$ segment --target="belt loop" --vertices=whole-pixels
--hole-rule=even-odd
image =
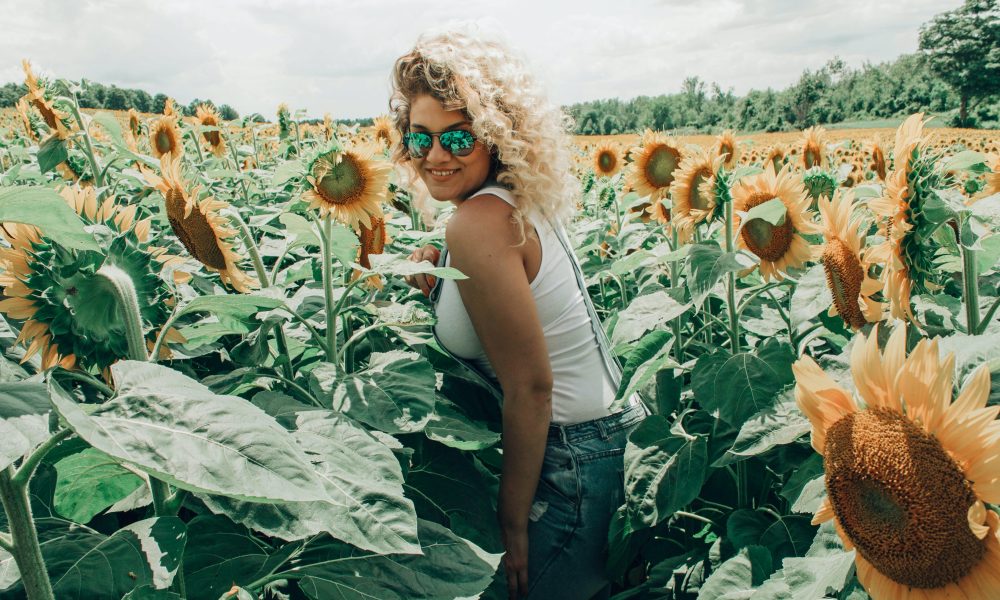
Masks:
[[[559,439],[562,444],[568,445],[568,439],[564,425],[557,425],[558,430],[559,434]]]

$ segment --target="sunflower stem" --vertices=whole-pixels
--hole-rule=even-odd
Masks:
[[[13,481],[13,467],[9,466],[0,473],[0,499],[7,517],[11,543],[9,551],[13,555],[28,600],[54,600],[54,594],[41,551],[37,531],[33,522],[27,483],[18,484]]]
[[[681,336],[681,317],[677,316],[672,321],[671,326],[675,341],[674,345],[675,359],[678,364],[683,364],[683,359],[684,345]],[[679,261],[673,260],[670,264],[670,281],[672,290],[677,290],[679,287],[679,280],[680,268]],[[669,247],[672,253],[678,248],[679,238],[676,228],[671,228],[671,238],[669,243]]]
[[[193,126],[188,130],[190,134],[194,144],[198,158],[199,165],[204,162],[204,156],[200,144],[199,134]]]
[[[337,355],[336,314],[348,290],[344,289],[344,295],[335,306],[333,300],[332,257],[331,245],[333,232],[333,223],[332,218],[328,213],[322,220],[322,262],[321,269],[324,294],[325,322],[326,326],[325,341],[325,350],[327,361],[335,364],[337,377],[341,374],[341,367],[336,360]]]
[[[967,331],[972,335],[978,334],[980,326],[978,282],[978,269],[975,250],[968,248],[959,241],[959,245],[961,250],[963,266],[963,298],[965,306]]]
[[[101,188],[104,184],[104,173],[101,169],[95,153],[93,147],[88,128],[84,124],[77,97],[75,93],[71,93],[72,100],[71,109],[79,127],[83,135],[84,149],[90,163],[93,174],[96,187]]]
[[[984,333],[986,329],[1000,307],[1000,297],[998,297],[993,302],[981,321],[979,331],[975,332],[978,334]]]
[[[268,274],[264,265],[257,245],[247,225],[235,207],[230,207],[227,214],[230,219],[237,227],[251,257],[251,259],[261,287],[265,288],[270,286]]]
[[[53,375],[65,376],[71,379],[85,383],[94,387],[108,397],[114,395],[114,390],[99,380],[85,372],[79,371],[72,371],[61,369],[54,372]]]
[[[134,284],[128,273],[115,265],[105,264],[97,271],[97,275],[103,277],[110,283],[118,302],[123,318],[130,359],[140,361],[147,361],[148,357],[146,353],[142,325],[141,313]]]
[[[729,317],[729,332],[732,353],[736,354],[740,352],[740,334],[735,295],[735,290],[736,284],[735,273],[729,272],[727,275],[727,306]],[[726,202],[725,213],[725,229],[726,253],[734,253],[734,248],[733,216],[734,214],[733,202],[730,200]]]
[[[65,439],[75,432],[69,428],[58,431],[30,454],[22,463],[13,475],[12,480],[14,485],[23,486],[27,486],[30,479],[33,475],[35,470],[45,456],[56,446]]]
[[[3,532],[0,532],[0,548],[6,551],[12,555],[14,551],[13,541],[11,537],[7,534]]]

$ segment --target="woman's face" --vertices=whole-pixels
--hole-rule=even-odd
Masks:
[[[440,201],[451,201],[457,204],[473,192],[481,188],[489,173],[491,157],[485,145],[477,139],[471,153],[466,156],[455,156],[442,147],[438,138],[434,135],[431,149],[421,158],[411,158],[411,163],[427,187],[432,197]],[[428,95],[420,95],[412,99],[410,106],[410,130],[415,132],[441,133],[449,130],[462,129],[471,131],[471,123],[461,111],[445,109],[438,100]]]

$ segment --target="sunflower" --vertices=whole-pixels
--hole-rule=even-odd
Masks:
[[[290,127],[291,119],[288,105],[284,103],[280,103],[277,109],[277,113],[279,129],[279,139],[283,140],[289,137],[290,133]]]
[[[824,168],[827,164],[824,148],[823,136],[825,129],[821,127],[815,126],[807,129],[803,132],[802,155],[802,164],[805,169],[810,169],[814,167]]]
[[[53,102],[46,99],[45,94],[45,89],[41,87],[31,68],[30,62],[26,59],[22,61],[22,66],[25,73],[25,81],[28,91],[24,98],[37,109],[48,126],[58,138],[64,140],[69,137],[70,132],[64,122],[67,116],[54,108]]]
[[[395,129],[388,116],[382,115],[375,118],[373,122],[373,136],[375,141],[383,144],[387,147],[391,147],[394,143],[396,135]]]
[[[382,217],[381,203],[385,200],[392,166],[387,162],[373,159],[373,149],[360,146],[347,150],[330,149],[317,156],[310,166],[308,180],[312,187],[303,193],[303,199],[310,202],[310,208],[318,208],[321,216],[331,214],[339,221],[356,229],[360,224],[372,228],[371,218]]]
[[[826,197],[820,198],[818,203],[823,225],[824,244],[821,249],[820,258],[833,299],[833,304],[829,312],[831,316],[839,314],[848,326],[858,329],[867,322],[881,321],[882,305],[870,296],[882,289],[881,283],[868,275],[870,264],[862,252],[864,242],[858,233],[859,222],[851,218],[854,199],[853,190],[835,194],[832,200]]]
[[[175,108],[174,104],[174,100],[172,98],[168,98],[165,100],[163,114],[165,116],[179,116]]]
[[[645,209],[647,214],[667,228],[671,225],[672,214],[672,203],[666,196],[658,201],[653,203]]]
[[[659,133],[647,129],[640,141],[639,145],[630,149],[630,154],[633,158],[626,171],[626,183],[642,197],[649,197],[651,202],[663,197],[667,192],[674,179],[676,171],[682,160],[682,153],[676,142]]]
[[[740,234],[737,240],[738,245],[759,257],[761,273],[766,282],[773,278],[781,281],[788,269],[801,267],[808,261],[813,259],[814,253],[802,234],[818,233],[821,229],[812,222],[812,213],[808,211],[809,199],[801,181],[791,173],[791,166],[786,164],[777,175],[772,166],[768,164],[763,173],[742,179],[733,190],[734,213],[733,226]],[[786,213],[780,225],[774,225],[762,219],[753,219],[741,226],[740,213],[744,213],[759,205],[776,198],[784,204]]]
[[[157,273],[152,247],[148,246],[150,224],[148,219],[136,221],[137,206],[121,207],[111,197],[99,204],[94,187],[63,187],[60,194],[88,225],[99,226],[104,235],[98,236],[101,250],[76,250],[65,248],[45,237],[44,232],[27,224],[4,223],[0,231],[10,247],[0,249],[0,284],[6,297],[0,304],[0,311],[12,319],[24,320],[17,341],[27,348],[22,363],[40,352],[43,370],[55,366],[103,369],[120,358],[128,356],[128,347],[117,298],[104,278],[96,274],[102,266],[113,265],[125,271],[131,278],[140,302],[140,310],[147,341],[155,338],[168,316],[169,293]],[[169,337],[176,340],[179,334],[171,329]]]
[[[905,327],[897,327],[880,354],[875,331],[867,339],[861,333],[856,337],[850,359],[853,377],[861,403],[836,383],[809,357],[801,357],[794,365],[796,402],[812,423],[812,445],[824,458],[825,481],[828,495],[812,520],[816,524],[831,520],[847,548],[856,550],[857,577],[874,600],[905,600],[984,599],[1000,597],[1000,541],[997,536],[1000,517],[983,503],[1000,503],[1000,472],[995,459],[1000,453],[1000,407],[986,407],[991,378],[985,365],[974,372],[957,398],[953,400],[954,355],[940,359],[937,340],[921,339],[909,356],[905,355]]]
[[[177,124],[177,116],[163,116],[156,120],[149,134],[150,144],[154,157],[162,160],[165,155],[168,160],[175,156],[179,156],[183,154],[183,149],[182,136]]]
[[[786,161],[787,149],[782,143],[777,143],[769,149],[765,161],[770,162],[775,170],[779,171]]]
[[[803,184],[812,201],[811,206],[815,206],[816,202],[821,197],[831,198],[837,186],[837,182],[834,176],[829,172],[818,167],[814,167],[807,170],[802,176]]]
[[[334,130],[332,122],[332,118],[329,113],[325,113],[323,119],[323,131],[324,137],[327,142],[331,141],[334,135]]]
[[[128,110],[128,121],[129,129],[133,136],[138,136],[141,131],[142,123],[140,115],[133,107]]]
[[[40,136],[39,134],[40,126],[37,120],[36,113],[32,113],[29,105],[25,99],[21,97],[16,104],[16,110],[29,139],[36,143],[40,141]]]
[[[622,167],[622,160],[619,149],[612,142],[604,142],[597,147],[593,154],[593,163],[595,173],[600,176],[611,177],[617,173]]]
[[[372,254],[382,254],[386,245],[390,240],[387,235],[385,217],[384,215],[371,218],[372,228],[360,224],[357,232],[360,243],[359,253],[357,262],[366,269],[370,269],[371,265],[369,257]],[[364,284],[371,289],[383,289],[381,277],[376,274],[368,277]],[[361,274],[360,270],[355,269],[352,274],[352,281],[357,279]]]
[[[882,197],[870,199],[867,206],[881,219],[878,233],[886,241],[872,250],[872,259],[885,265],[883,294],[889,299],[891,315],[895,318],[914,320],[910,305],[911,294],[915,291],[920,293],[936,287],[931,280],[935,272],[933,260],[937,247],[925,232],[928,224],[922,210],[922,206],[927,196],[940,186],[940,181],[934,170],[934,158],[926,154],[922,133],[924,122],[922,112],[911,116],[897,129],[893,169],[887,176],[885,191]]]
[[[200,126],[205,127],[214,127],[218,129],[211,131],[206,131],[202,134],[204,138],[209,144],[211,153],[218,157],[224,156],[226,149],[226,144],[221,132],[221,120],[219,115],[213,107],[201,103],[197,108],[196,113],[196,117]]]
[[[681,164],[670,190],[673,217],[681,242],[691,239],[695,226],[710,219],[716,209],[715,195],[712,190],[712,185],[715,175],[725,158],[721,156],[712,159],[704,149],[691,147]]]
[[[731,170],[735,167],[739,160],[739,148],[732,130],[724,130],[717,138],[712,150],[713,158],[723,157],[723,166],[727,169]]]
[[[869,151],[871,159],[870,168],[878,177],[880,181],[885,181],[887,174],[886,162],[884,152],[878,142],[874,141],[871,145]]]
[[[246,292],[259,285],[257,281],[243,272],[237,265],[239,258],[233,249],[237,232],[228,225],[227,218],[219,213],[230,206],[226,202],[209,197],[197,201],[199,187],[187,191],[180,169],[180,156],[174,156],[168,160],[161,160],[162,178],[143,168],[142,171],[148,183],[159,190],[165,199],[166,215],[174,233],[188,252],[208,269],[219,274],[221,281],[229,285],[239,292]]]

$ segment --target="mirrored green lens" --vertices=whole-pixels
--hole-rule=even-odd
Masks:
[[[442,133],[439,137],[442,146],[454,155],[459,156],[465,156],[469,154],[474,150],[475,138],[471,132],[463,130],[454,130]]]
[[[429,134],[421,132],[410,132],[404,135],[404,142],[411,156],[418,158],[423,157],[432,146],[432,138]]]

